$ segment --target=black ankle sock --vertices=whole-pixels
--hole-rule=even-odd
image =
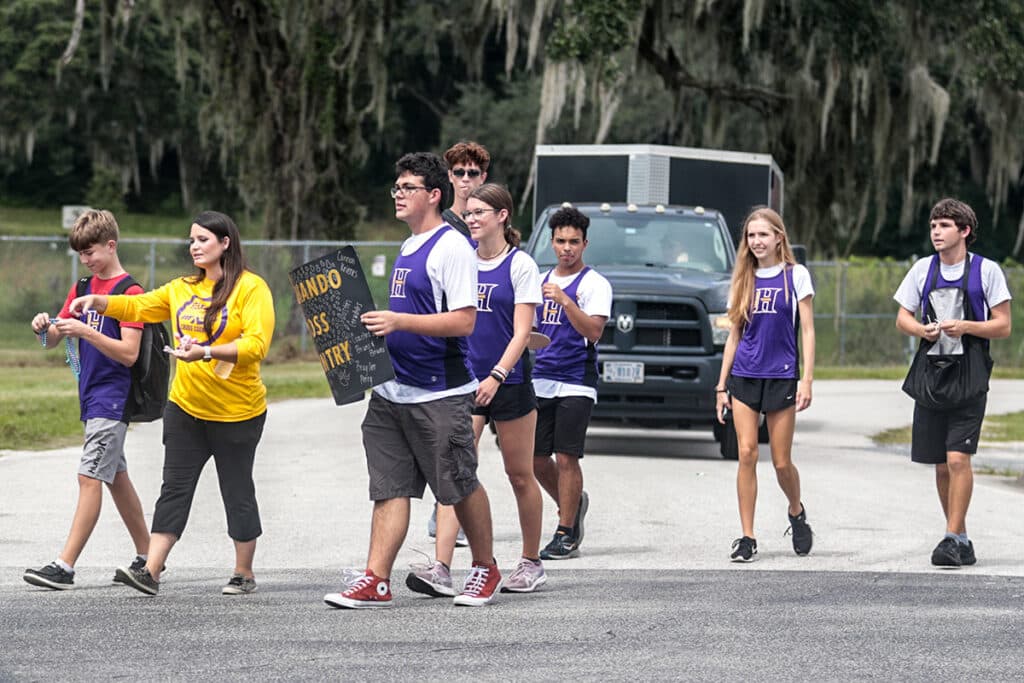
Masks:
[[[556,534],[571,535],[574,529],[570,526],[565,526],[559,525],[556,530]]]

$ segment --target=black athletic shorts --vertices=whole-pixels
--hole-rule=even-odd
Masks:
[[[912,445],[911,458],[913,462],[928,464],[946,464],[948,452],[960,452],[972,455],[976,453],[988,397],[984,395],[981,399],[958,410],[947,412],[928,409],[915,403],[912,431]]]
[[[501,384],[491,402],[488,406],[475,405],[473,409],[473,415],[480,415],[495,421],[508,421],[521,418],[537,408],[537,401],[531,381],[514,384]]]
[[[766,413],[783,410],[796,404],[797,379],[773,379],[751,378],[730,375],[726,384],[732,398],[738,400],[745,405],[756,411]]]
[[[560,453],[583,458],[585,439],[594,401],[588,397],[576,396],[557,398],[538,398],[538,415],[534,450],[536,457],[547,457],[553,454]]]

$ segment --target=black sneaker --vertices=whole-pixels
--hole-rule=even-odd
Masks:
[[[154,579],[148,570],[144,565],[141,569],[123,568],[117,568],[115,575],[117,581],[149,595],[156,595],[159,589],[159,582]]]
[[[577,547],[582,544],[584,536],[584,520],[589,507],[589,497],[586,491],[582,491],[578,507],[573,526],[573,535],[576,541]]]
[[[956,538],[944,537],[936,547],[932,553],[931,562],[933,566],[949,569],[956,569],[961,567],[963,563],[960,550],[960,543]]]
[[[962,566],[968,566],[976,564],[977,560],[974,551],[973,542],[969,540],[967,544],[959,543],[958,541],[958,547]]]
[[[129,566],[130,571],[138,571],[146,567],[147,560],[137,555]],[[119,573],[115,571],[112,581],[116,583],[124,583],[128,585],[126,581],[124,581]],[[166,566],[161,569],[161,575],[167,571]]]
[[[757,558],[757,543],[755,539],[745,536],[735,540],[732,545],[733,551],[730,556],[731,562],[754,562]]]
[[[54,562],[37,570],[33,569],[26,569],[23,575],[23,579],[28,583],[36,586],[58,590],[66,590],[74,587],[74,574],[68,572]]]
[[[809,554],[813,544],[813,534],[811,528],[806,521],[806,508],[801,503],[801,512],[796,517],[787,514],[790,524],[790,528],[786,531],[792,535],[792,541],[794,550],[797,555],[803,556]]]
[[[566,534],[556,533],[553,538],[545,548],[540,552],[540,558],[544,560],[557,560],[574,558],[579,556],[579,551],[578,544],[575,539]]]
[[[257,591],[256,583],[254,578],[248,578],[239,574],[234,574],[229,580],[227,584],[222,589],[222,594],[227,595],[241,595],[253,593]]]

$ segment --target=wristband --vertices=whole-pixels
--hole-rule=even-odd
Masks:
[[[211,346],[208,345],[204,347],[204,351],[202,360],[205,362],[210,362],[212,359],[212,351]]]
[[[495,369],[490,372],[490,377],[495,379],[500,385],[505,381],[506,377],[502,375]]]
[[[717,388],[715,389],[716,393],[726,393],[729,391],[726,389],[719,389]]]

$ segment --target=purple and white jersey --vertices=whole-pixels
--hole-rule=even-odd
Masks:
[[[561,306],[546,297],[538,309],[538,330],[552,339],[549,345],[537,351],[533,370],[534,388],[538,397],[548,398],[571,396],[585,396],[597,401],[597,348],[574,328]],[[559,278],[550,270],[543,278],[544,283],[551,281],[560,286],[565,294],[575,300],[586,315],[606,317],[610,316],[612,293],[611,285],[604,277],[589,267],[585,267],[577,275]]]
[[[516,303],[541,304],[540,278],[536,263],[525,253],[513,247],[499,263],[479,260],[477,315],[474,332],[469,338],[469,358],[474,375],[479,380],[488,377],[492,368],[498,363],[514,334],[514,316]],[[530,381],[529,363],[522,356],[510,370],[504,384],[519,384]]]
[[[457,389],[473,381],[467,359],[467,342],[465,337],[433,337],[399,330],[386,335],[386,341],[398,383],[412,386],[431,392],[444,392]],[[394,312],[416,314],[433,314],[449,311],[447,293],[442,287],[440,301],[436,297],[435,281],[428,269],[428,259],[441,240],[449,234],[461,243],[468,253],[473,254],[463,236],[446,224],[433,231],[425,241],[408,254],[403,247],[395,262],[390,282],[389,309]]]
[[[798,302],[814,294],[809,273],[805,267],[799,264],[784,268],[780,265],[756,270],[750,320],[744,329],[736,350],[731,373],[738,377],[769,379],[799,379],[799,364],[797,344]]]
[[[965,318],[961,289],[965,260],[948,266],[935,255],[920,259],[913,265],[896,292],[894,299],[904,308],[917,314],[922,323],[927,323],[928,307],[922,304],[927,300],[931,303],[936,321]],[[991,308],[1011,299],[1005,276],[998,264],[970,252],[971,271],[968,275],[967,290],[973,320],[988,320]],[[959,354],[963,352],[962,342],[943,333],[929,352],[936,354]],[[934,276],[936,280],[934,290],[931,285]]]

